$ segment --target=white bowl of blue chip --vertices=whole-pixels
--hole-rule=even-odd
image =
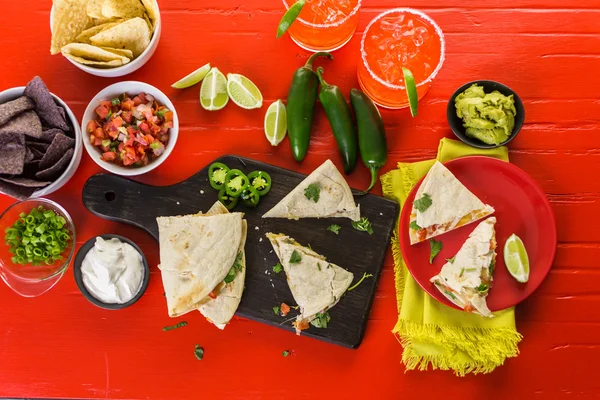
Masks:
[[[83,149],[80,126],[71,109],[58,97],[49,91],[41,78],[36,77],[25,86],[13,88],[0,92],[0,193],[20,200],[45,196],[56,191],[66,184],[75,173],[81,161]]]

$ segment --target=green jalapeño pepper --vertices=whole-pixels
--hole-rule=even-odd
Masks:
[[[209,168],[208,176],[210,184],[215,190],[219,190],[225,182],[226,176],[231,169],[222,163],[217,162],[212,164]]]
[[[248,176],[249,181],[251,186],[255,188],[261,197],[265,195],[269,192],[271,188],[272,180],[269,174],[263,171],[252,171]]]
[[[232,169],[227,173],[224,185],[227,195],[234,197],[239,197],[243,191],[243,190],[247,188],[249,184],[249,180],[247,176],[243,172],[238,169]]]
[[[222,186],[218,194],[218,200],[229,210],[231,210],[237,205],[239,198],[237,197],[230,196],[227,194],[225,186]]]
[[[367,190],[360,194],[366,194],[375,186],[378,176],[378,171],[387,161],[387,148],[385,127],[379,110],[368,96],[358,89],[352,89],[350,93],[350,97],[356,118],[358,131],[359,148],[362,160],[365,165],[371,172],[371,182]]]
[[[321,86],[319,98],[324,108],[329,121],[343,161],[344,167],[344,171],[347,175],[353,170],[356,164],[358,150],[356,133],[350,108],[341,91],[337,86],[327,84],[322,77],[324,71],[322,67],[318,67],[317,73]]]
[[[318,94],[319,85],[319,81],[317,76],[313,70],[313,63],[317,57],[323,56],[333,60],[333,56],[327,52],[317,52],[310,57],[304,66],[300,68],[294,73],[288,94],[287,103],[287,117],[288,133],[291,147],[294,158],[299,162],[305,158],[309,146],[314,110]]]
[[[242,200],[244,205],[250,208],[255,208],[258,204],[260,199],[260,195],[258,191],[252,186],[248,186],[242,193],[240,197],[241,197]]]

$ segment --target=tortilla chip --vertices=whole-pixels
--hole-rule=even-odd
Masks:
[[[11,183],[18,186],[22,187],[35,188],[41,188],[47,186],[53,182],[47,182],[35,180],[27,178],[17,177],[0,177],[0,181]]]
[[[90,28],[80,33],[77,37],[77,41],[83,43],[91,44],[90,38],[98,33],[117,25],[121,22],[119,21],[114,22],[104,23]]]
[[[158,22],[160,18],[160,14],[158,8],[158,6],[156,0],[141,0],[146,10],[146,12],[148,16],[152,23],[153,28],[155,29]]]
[[[114,53],[121,56],[126,57],[130,59],[133,59],[133,53],[129,50],[125,49],[121,49],[106,47],[101,47],[103,50]]]
[[[129,62],[129,59],[112,52],[107,51],[93,45],[81,43],[70,43],[62,48],[62,52],[65,56],[69,55],[82,58],[91,61],[107,61],[120,60],[122,64]]]
[[[59,161],[63,156],[67,150],[74,148],[75,144],[75,139],[70,138],[63,134],[57,134],[49,147],[45,153],[40,163],[40,169],[46,169],[50,167]]]
[[[33,159],[29,161],[28,162],[26,157],[26,164],[36,162],[37,160],[38,164],[42,159],[45,153],[45,152],[35,148],[30,145],[30,143],[26,143],[27,151],[28,152],[29,152],[33,155]]]
[[[102,16],[105,18],[129,18],[142,17],[145,11],[144,6],[140,2],[140,0],[104,0],[102,4]]]
[[[50,145],[51,144],[45,143],[32,142],[28,142],[27,141],[26,146],[32,149],[34,149],[41,152],[43,155],[47,151]]]
[[[4,134],[0,134],[0,174],[5,174],[18,175],[22,173],[24,168],[26,152],[25,141],[24,135]]]
[[[54,1],[54,23],[50,51],[52,55],[60,53],[60,49],[65,45],[76,41],[77,36],[86,29],[93,26],[93,22],[86,12],[86,4],[87,0],[64,0]]]
[[[0,127],[0,134],[12,133],[13,134],[26,135],[35,138],[40,138],[42,135],[42,125],[40,120],[36,113],[30,110],[22,113]]]
[[[148,13],[144,13],[143,17],[147,24],[151,32],[154,32],[154,27],[152,22],[149,18],[147,14]]]
[[[100,47],[109,47],[121,49],[127,49],[132,51],[134,58],[138,57],[149,46],[151,33],[146,22],[140,17],[128,20],[97,34],[90,39],[93,44]]]
[[[57,163],[44,170],[40,171],[35,174],[35,177],[40,180],[49,181],[53,181],[60,177],[71,161],[74,153],[74,149],[69,149],[58,161]]]
[[[57,105],[44,83],[39,76],[36,76],[28,83],[24,91],[24,94],[35,102],[37,114],[45,125],[52,128],[58,128],[64,131],[68,131],[71,129],[63,115],[60,111],[61,106]]]
[[[104,1],[105,0],[88,0],[87,3],[86,12],[89,17],[94,18],[103,18],[102,11],[102,5]]]
[[[88,60],[81,57],[74,56],[66,54],[66,57],[72,60],[81,64],[86,65],[92,66],[100,68],[110,68],[119,67],[125,64],[121,60],[101,61]]]
[[[35,107],[35,103],[29,98],[25,96],[23,96],[13,100],[0,105],[0,125],[3,125],[10,121],[12,118],[24,112],[24,111],[31,110]]]
[[[55,136],[59,134],[67,134],[62,131],[62,130],[55,128],[49,128],[51,129],[46,129],[42,131],[42,133],[39,138],[36,138],[38,143],[39,142],[51,144],[54,139]]]
[[[4,194],[19,200],[25,200],[29,198],[38,188],[32,187],[19,186],[11,183],[0,181],[0,193]]]

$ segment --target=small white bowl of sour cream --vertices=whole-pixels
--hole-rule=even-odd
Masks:
[[[150,273],[149,265],[141,249],[132,241],[122,236],[111,234],[106,234],[92,238],[82,245],[75,258],[74,265],[74,275],[76,283],[85,298],[93,304],[104,309],[115,310],[126,308],[134,304],[142,297],[148,286]]]

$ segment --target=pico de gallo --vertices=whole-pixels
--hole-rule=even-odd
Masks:
[[[169,141],[169,129],[173,127],[173,121],[174,113],[164,106],[159,104],[151,94],[141,93],[132,97],[125,93],[108,101],[104,101],[95,109],[96,119],[89,122],[86,128],[91,144],[99,148],[102,154],[102,160],[124,166],[139,167],[146,165],[163,154]]]

